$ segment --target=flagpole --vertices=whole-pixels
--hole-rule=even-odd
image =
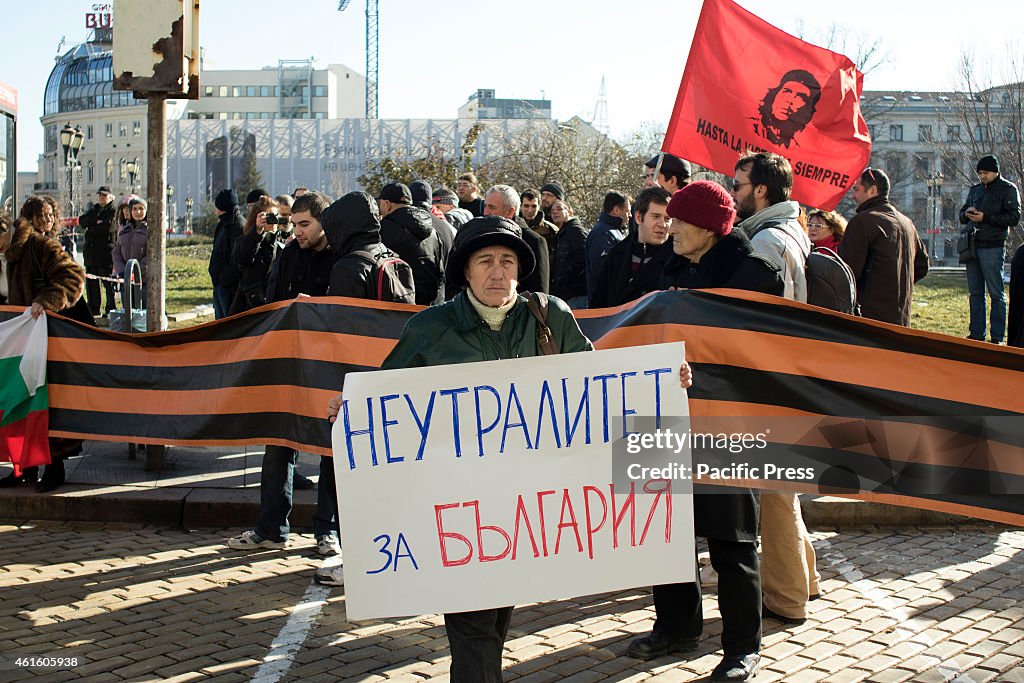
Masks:
[[[659,150],[658,160],[655,167],[654,171],[655,185],[658,185],[658,181],[657,181],[663,161],[664,157],[664,152]]]

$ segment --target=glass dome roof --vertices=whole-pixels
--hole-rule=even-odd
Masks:
[[[112,55],[110,46],[94,43],[84,43],[75,47],[59,58],[47,82],[44,95],[44,116],[66,112],[137,105],[143,103],[135,98],[130,91],[117,91],[113,90]]]

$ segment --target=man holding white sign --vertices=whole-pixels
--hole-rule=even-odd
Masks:
[[[685,529],[689,508],[685,499],[673,509],[670,483],[634,493],[611,488],[611,441],[621,435],[620,421],[627,414],[685,413],[685,394],[674,389],[676,366],[637,358],[636,349],[602,352],[621,355],[615,367],[584,378],[571,359],[508,360],[593,350],[565,303],[553,297],[535,299],[515,293],[519,281],[533,270],[534,257],[515,223],[499,216],[471,220],[458,232],[447,267],[447,286],[463,290],[449,303],[424,310],[412,318],[381,369],[422,368],[418,370],[353,374],[346,380],[344,404],[339,395],[328,404],[331,420],[341,414],[332,434],[343,525],[352,531],[346,535],[348,618],[443,611],[452,654],[451,681],[501,681],[501,654],[513,607],[493,607],[521,600],[553,599],[609,589],[635,566],[680,577],[669,561],[644,563],[644,557],[674,557],[693,538]],[[684,386],[690,386],[690,368],[684,363],[678,374]],[[473,368],[426,369],[435,366],[475,362]],[[618,369],[630,356],[637,369]],[[669,545],[673,521],[678,541]],[[679,347],[668,347],[677,359]]]

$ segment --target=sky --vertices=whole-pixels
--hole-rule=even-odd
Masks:
[[[497,97],[550,98],[555,119],[564,120],[576,115],[591,121],[604,78],[610,133],[620,139],[645,126],[663,127],[670,116],[701,6],[700,0],[670,0],[660,3],[636,3],[619,0],[519,0],[515,2],[379,0],[379,115],[383,118],[455,118],[458,107],[478,88],[494,88]],[[740,5],[780,28],[821,45],[834,25],[847,37],[847,55],[855,59],[855,45],[878,41],[889,59],[865,75],[865,90],[942,90],[954,87],[960,52],[969,51],[999,80],[1011,51],[1020,52],[1019,29],[1024,23],[1024,3],[999,3],[986,10],[966,10],[964,3],[945,0],[903,0],[877,5],[835,0],[739,0]],[[206,68],[253,69],[277,64],[277,60],[314,58],[317,68],[338,62],[365,74],[365,0],[352,0],[344,13],[337,12],[338,0],[201,0],[200,21]],[[41,114],[44,87],[63,37],[66,42],[60,53],[89,36],[84,17],[98,3],[75,0],[42,0],[20,4],[4,18],[9,40],[0,41],[0,80],[19,91],[18,170],[35,171],[42,144]]]

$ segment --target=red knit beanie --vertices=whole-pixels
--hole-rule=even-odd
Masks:
[[[667,213],[672,218],[684,221],[722,236],[727,235],[731,232],[736,214],[732,197],[722,186],[714,182],[702,180],[688,184],[674,193],[668,205]]]

